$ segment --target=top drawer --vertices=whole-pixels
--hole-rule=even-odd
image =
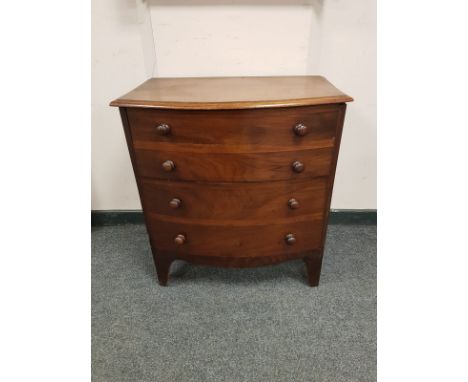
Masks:
[[[259,145],[288,146],[293,145],[307,147],[331,142],[334,138],[339,115],[339,105],[325,105],[323,106],[280,108],[249,110],[214,110],[210,111],[198,110],[167,110],[132,108],[127,109],[128,117],[134,143],[143,142],[159,142],[205,144],[240,145]]]

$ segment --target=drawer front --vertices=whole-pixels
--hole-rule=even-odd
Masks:
[[[262,225],[241,225],[221,221],[208,224],[193,224],[182,221],[162,220],[150,215],[150,234],[153,246],[158,250],[171,252],[175,254],[179,253],[206,256],[245,257],[257,257],[284,254],[299,253],[319,248],[321,244],[322,224],[322,219],[315,220],[291,221],[291,219],[283,219],[280,224],[278,221],[262,222]],[[289,233],[294,235],[295,243],[289,245],[286,240]]]
[[[271,145],[309,147],[317,142],[330,141],[334,139],[339,113],[338,105],[327,105],[325,106],[282,108],[255,110],[182,111],[128,108],[128,116],[134,142],[161,142],[207,144],[242,145]],[[305,125],[298,130],[294,131],[294,127],[299,124]]]
[[[153,178],[195,181],[230,182],[285,180],[295,179],[300,180],[329,175],[332,161],[333,147],[327,147],[318,149],[300,150],[289,152],[229,153],[191,152],[164,150],[155,150],[135,149],[135,158],[138,170],[140,176]],[[300,173],[298,169],[294,170],[293,165],[302,164],[303,169]]]
[[[184,218],[205,219],[261,219],[290,218],[304,215],[317,214],[322,215],[327,201],[327,178],[318,178],[305,181],[289,181],[250,183],[207,183],[202,185],[194,182],[186,182],[146,179],[142,180],[142,191],[146,210],[157,214]]]

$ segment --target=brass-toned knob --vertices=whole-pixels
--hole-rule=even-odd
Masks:
[[[186,236],[183,234],[178,234],[174,239],[174,243],[178,245],[180,245],[184,244],[186,240]]]
[[[299,203],[295,198],[291,198],[290,200],[289,198],[288,205],[290,209],[295,209],[299,208]]]
[[[301,123],[297,123],[293,128],[294,133],[298,136],[303,136],[307,134],[308,132],[308,127],[305,125]]]
[[[288,245],[292,245],[296,243],[296,238],[294,234],[290,233],[285,236],[285,240]]]
[[[173,198],[169,203],[169,206],[174,209],[175,209],[179,208],[181,204],[181,200],[177,198]]]
[[[167,124],[163,123],[156,126],[156,130],[158,133],[159,134],[164,136],[170,134],[171,130],[170,126]]]
[[[299,173],[301,173],[304,169],[305,167],[303,163],[299,161],[294,161],[292,164],[292,168],[294,172]]]
[[[175,165],[173,161],[171,160],[167,160],[162,163],[162,169],[167,172],[170,172],[174,170],[175,169]]]

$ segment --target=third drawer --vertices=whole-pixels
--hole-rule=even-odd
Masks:
[[[158,214],[183,218],[206,219],[257,219],[284,218],[312,214],[323,214],[326,203],[328,182],[326,178],[316,178],[305,181],[254,182],[250,183],[207,183],[202,185],[192,182],[173,181],[146,179],[142,180],[142,191],[146,211]]]

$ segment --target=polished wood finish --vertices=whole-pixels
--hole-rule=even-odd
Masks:
[[[184,244],[186,240],[186,236],[183,234],[177,234],[175,238],[174,237],[174,242],[176,245],[180,245]]]
[[[171,160],[166,160],[162,163],[161,167],[164,172],[171,172],[175,169],[175,165],[173,161]]]
[[[307,179],[329,175],[333,158],[333,147],[312,150],[300,150],[292,152],[253,152],[249,153],[213,152],[201,152],[197,151],[189,152],[177,151],[176,147],[170,151],[143,150],[135,149],[136,162],[141,176],[150,178],[174,180],[218,182],[250,182],[284,180]]]
[[[145,200],[147,212],[163,215],[193,219],[222,219],[231,220],[288,218],[303,215],[318,214],[323,217],[323,208],[328,196],[328,178],[321,177],[308,180],[300,180],[272,182],[201,183],[176,181],[172,182],[161,180],[145,178],[141,179],[142,195]],[[300,208],[292,209],[288,203],[292,196],[302,203]],[[182,201],[176,209],[169,203],[175,199]]]
[[[112,102],[110,106],[127,107],[140,107],[200,110],[264,108],[302,106],[343,103],[352,101],[352,98],[338,90],[322,76],[288,76],[286,77],[231,77],[189,78],[151,78],[132,91]]]
[[[200,144],[241,146],[245,150],[253,150],[260,145],[264,147],[268,146],[294,148],[313,148],[333,145],[336,126],[339,116],[339,111],[335,105],[321,105],[323,106],[251,110],[215,110],[211,111],[201,110],[188,111],[132,108],[128,109],[128,115],[131,126],[133,140],[135,144],[148,148],[156,149],[164,146],[151,143],[184,144]],[[166,125],[170,126],[170,133],[166,135],[161,135],[155,126]],[[296,130],[303,132],[303,128],[294,128],[299,125],[307,126],[306,130],[307,134],[302,136],[297,134]]]
[[[166,253],[162,251],[158,251],[157,254],[153,249],[153,257],[157,273],[158,281],[161,286],[167,286],[169,274],[170,267],[172,263],[176,258],[172,253]]]
[[[173,198],[169,203],[169,205],[172,209],[176,209],[180,207],[182,202],[181,201],[181,200],[177,198]]]
[[[166,136],[170,134],[171,130],[170,126],[169,125],[165,123],[161,123],[156,126],[156,130],[158,134],[162,136]]]
[[[298,209],[300,205],[300,204],[297,199],[293,198],[292,198],[288,201],[288,205],[290,209]]]
[[[303,259],[306,265],[308,280],[310,286],[318,286],[319,284],[323,255],[323,249],[318,251],[312,251],[306,256]]]
[[[270,220],[217,220],[187,219],[150,214],[151,226],[150,234],[157,249],[168,252],[180,254],[221,257],[256,257],[305,252],[312,249],[319,249],[321,244],[322,226],[322,219],[314,215],[307,215],[297,218]],[[295,234],[296,242],[294,246],[290,245],[285,241],[285,237],[291,232]],[[184,237],[177,241],[175,240],[181,233]]]
[[[295,234],[290,233],[286,235],[285,240],[288,245],[294,245],[296,242],[296,238]]]
[[[301,258],[305,261],[310,286],[316,286],[319,282],[331,196],[346,106],[351,99],[336,89],[321,77],[308,76],[304,77],[204,79],[153,79],[111,104],[120,108],[125,134],[141,200],[159,282],[166,286],[171,263],[178,259],[200,264],[230,267],[253,267]]]
[[[301,137],[306,135],[308,132],[308,127],[302,123],[297,123],[293,128],[293,130],[296,135]]]
[[[304,163],[300,161],[294,161],[291,166],[292,166],[293,171],[297,173],[302,173],[304,171],[305,167]]]

